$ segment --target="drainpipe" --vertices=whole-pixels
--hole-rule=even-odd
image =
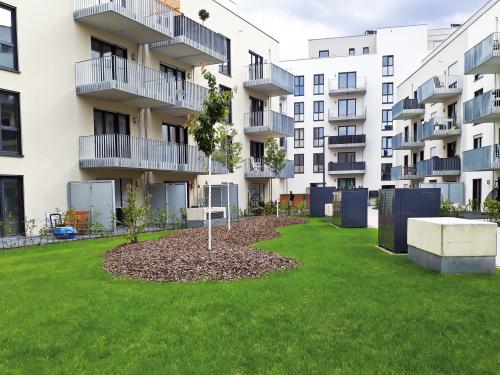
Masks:
[[[146,139],[148,138],[148,125],[149,109],[140,109],[140,117],[141,121],[140,126],[140,137]],[[137,63],[142,65],[146,65],[146,45],[142,44],[138,44],[138,48]],[[150,178],[150,172],[146,171],[144,173],[144,199],[146,199],[148,193]],[[146,148],[146,158],[149,158],[148,151]]]

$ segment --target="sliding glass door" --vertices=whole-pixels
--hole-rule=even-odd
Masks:
[[[22,177],[18,176],[0,176],[0,220],[2,224],[0,227],[0,234],[5,236],[20,234],[24,232],[24,215],[23,194]]]

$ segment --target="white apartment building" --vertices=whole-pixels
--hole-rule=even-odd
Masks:
[[[189,115],[198,112],[207,93],[207,82],[201,78],[201,67],[205,66],[215,74],[222,89],[237,87],[228,121],[239,132],[237,140],[243,143],[244,166],[230,174],[230,181],[238,187],[231,190],[240,208],[246,208],[249,199],[262,200],[269,196],[271,172],[262,164],[263,142],[269,133],[280,137],[293,136],[293,119],[281,113],[280,97],[293,93],[293,76],[272,63],[279,60],[279,42],[234,13],[233,4],[216,1],[124,0],[60,0],[42,1],[4,0],[0,5],[0,221],[12,221],[15,232],[22,232],[24,217],[36,218],[41,224],[48,213],[74,205],[106,208],[97,220],[109,225],[111,214],[127,204],[126,187],[130,183],[142,193],[148,190],[156,195],[153,202],[174,209],[203,204],[206,160],[184,128]],[[212,183],[220,185],[228,180],[224,167],[214,163]],[[290,161],[280,177],[293,177],[293,167]],[[211,16],[203,23],[197,15],[203,7]]]
[[[393,108],[393,115],[398,133],[393,140],[396,161],[391,175],[398,187],[418,187],[436,183],[445,189],[455,191],[455,201],[462,203],[471,201],[477,210],[488,196],[496,197],[500,182],[498,171],[500,167],[500,134],[498,124],[500,117],[499,75],[500,71],[500,34],[498,34],[500,7],[498,0],[488,2],[450,35],[446,40],[426,57],[415,71],[397,87],[398,102]]]
[[[395,98],[395,88],[413,71],[419,66],[421,60],[455,29],[429,29],[424,25],[382,28],[368,31],[364,35],[309,40],[308,58],[281,62],[295,77],[294,95],[288,97],[288,111],[295,121],[294,139],[287,144],[289,158],[294,161],[295,178],[288,180],[288,189],[296,193],[305,193],[310,186],[365,187],[373,191],[395,186],[391,179],[391,169],[394,165],[392,142],[394,134],[392,108]]]

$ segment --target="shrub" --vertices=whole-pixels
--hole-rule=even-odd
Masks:
[[[467,208],[466,206],[459,204],[455,204],[453,201],[449,200],[442,200],[441,203],[440,209],[441,217],[450,217],[463,218],[465,212]]]
[[[495,199],[487,199],[484,203],[484,210],[486,214],[491,222],[500,223],[500,202]]]
[[[143,204],[138,206],[137,199],[136,189],[129,184],[127,188],[128,192],[127,207],[123,208],[124,216],[124,224],[126,229],[123,237],[131,243],[138,243],[139,235],[144,232],[150,220],[150,214],[151,208],[150,204],[151,196],[147,195]]]

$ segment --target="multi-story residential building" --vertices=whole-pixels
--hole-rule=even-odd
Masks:
[[[310,40],[308,58],[281,62],[295,77],[294,95],[288,98],[290,114],[294,116],[295,126],[293,142],[288,145],[289,158],[294,160],[295,178],[288,181],[288,188],[294,192],[305,193],[309,186],[364,187],[374,190],[395,185],[391,180],[391,170],[394,163],[392,147],[394,133],[392,109],[395,96],[395,87],[415,69],[423,57],[450,34],[453,29],[429,29],[424,25],[382,28],[366,32],[364,35]]]
[[[488,2],[424,59],[419,67],[397,87],[398,102],[393,106],[393,115],[398,133],[392,141],[397,160],[391,175],[397,186],[417,187],[430,183],[447,184],[447,188],[457,190],[458,201],[472,202],[475,208],[480,208],[480,204],[499,187],[498,171],[500,167],[499,128],[496,122],[500,120],[499,86],[500,58],[500,38],[498,32],[498,18],[500,14],[500,5],[498,0]]]
[[[237,169],[228,177],[238,188],[238,205],[245,208],[249,199],[263,200],[271,189],[269,178],[273,176],[262,163],[263,141],[268,134],[283,137],[293,136],[293,120],[282,113],[284,109],[279,97],[293,93],[293,76],[273,63],[279,60],[278,42],[236,14],[231,7],[215,0],[199,1],[139,0],[55,0],[47,2],[28,2],[20,0],[6,0],[0,4],[0,220],[13,223],[14,232],[22,232],[24,216],[41,221],[57,208],[64,210],[81,198],[91,210],[97,205],[108,208],[112,213],[100,212],[103,220],[126,203],[127,185],[131,184],[141,192],[148,190],[160,195],[152,200],[167,200],[172,208],[199,205],[203,201],[206,170],[206,160],[184,127],[188,116],[198,112],[207,93],[207,84],[200,74],[202,65],[214,73],[222,89],[237,88],[228,122],[237,129],[246,162],[244,168]],[[219,185],[228,180],[223,166],[214,163],[212,183]],[[203,23],[198,16],[200,8],[206,9],[211,16]],[[101,192],[100,185],[83,182],[111,180]],[[293,177],[293,169],[287,168],[280,177]],[[95,189],[94,201],[88,202],[89,189]]]

